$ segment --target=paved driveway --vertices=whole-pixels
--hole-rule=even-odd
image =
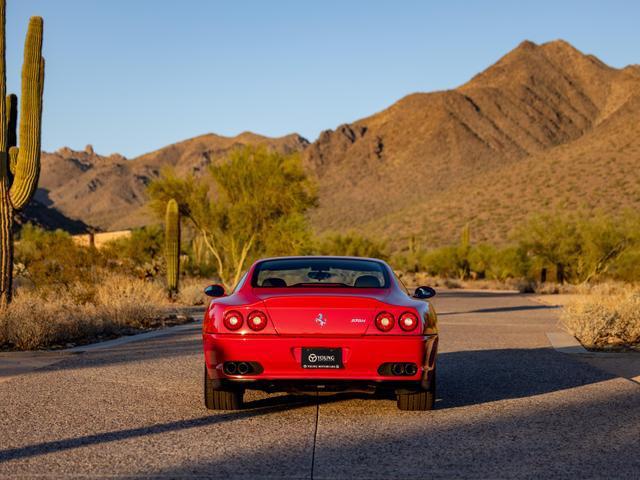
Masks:
[[[202,363],[197,326],[168,335],[87,353],[62,355],[57,363],[0,382],[0,477],[33,478],[53,477],[244,478],[502,478],[525,477],[637,478],[640,474],[640,385],[598,369],[576,357],[558,353],[550,347],[546,332],[558,331],[557,310],[512,293],[444,292],[436,298],[441,324],[438,409],[431,412],[399,412],[393,400],[361,396],[314,397],[270,396],[249,392],[248,409],[238,413],[207,413],[201,402]]]

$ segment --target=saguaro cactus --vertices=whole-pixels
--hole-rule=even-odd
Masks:
[[[178,204],[173,198],[167,204],[165,222],[165,253],[167,272],[167,282],[169,294],[178,293],[178,288],[180,265],[180,216]]]
[[[40,168],[42,105],[44,79],[44,60],[42,56],[43,20],[39,17],[31,17],[25,43],[22,77],[19,132],[20,148],[17,147],[16,127],[18,118],[17,96],[6,94],[6,62],[5,58],[6,0],[0,0],[0,99],[6,99],[0,101],[0,308],[5,307],[11,301],[13,257],[13,233],[14,213],[24,208],[32,197],[38,183]]]

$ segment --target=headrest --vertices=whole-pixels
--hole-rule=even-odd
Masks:
[[[262,283],[262,287],[277,287],[275,288],[287,287],[286,283],[283,279],[275,277],[270,277],[272,278],[266,278]]]
[[[355,280],[354,286],[361,288],[381,288],[380,282],[376,276],[370,275],[362,275]]]

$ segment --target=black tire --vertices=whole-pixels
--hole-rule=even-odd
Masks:
[[[399,410],[410,411],[424,411],[431,410],[434,408],[436,396],[436,372],[434,369],[432,378],[428,389],[413,393],[399,394],[396,395],[397,401],[397,406]]]
[[[243,403],[243,391],[239,389],[237,390],[226,390],[214,389],[212,380],[208,377],[206,366],[204,367],[204,381],[203,385],[204,393],[204,402],[207,409],[212,410],[241,410]]]

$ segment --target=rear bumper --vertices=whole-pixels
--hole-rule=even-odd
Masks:
[[[404,386],[420,386],[427,389],[435,363],[438,339],[437,335],[421,336],[392,336],[374,335],[358,337],[305,337],[264,335],[203,334],[205,361],[208,373],[215,385],[241,384],[248,388],[267,390],[308,390],[309,386],[320,385],[324,388],[340,390],[365,390],[378,384]],[[301,365],[302,347],[319,348],[342,348],[344,369],[303,369]],[[391,362],[414,363],[418,367],[415,375],[402,377],[380,374],[380,365]],[[224,362],[257,362],[261,367],[260,372],[246,375],[227,375],[223,370]]]

